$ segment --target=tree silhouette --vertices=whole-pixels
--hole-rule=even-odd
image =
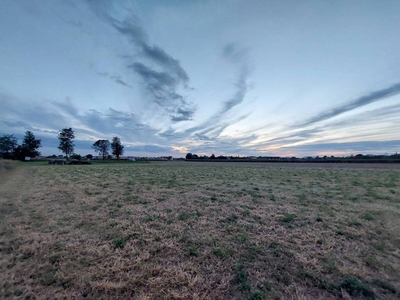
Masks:
[[[92,147],[96,153],[97,152],[101,155],[103,160],[105,160],[108,154],[108,153],[110,146],[110,142],[107,140],[97,140],[92,146]]]
[[[23,140],[22,147],[26,149],[28,155],[25,156],[33,157],[33,158],[40,155],[40,154],[37,150],[41,147],[42,147],[40,139],[36,139],[34,135],[31,131],[26,131],[25,136]]]
[[[121,156],[124,152],[124,147],[121,143],[120,138],[117,137],[113,137],[113,139],[111,145],[112,150],[112,154],[116,156],[119,161],[120,154]]]
[[[66,155],[66,156],[68,160],[68,155],[72,154],[74,151],[74,146],[73,139],[75,138],[73,129],[71,128],[64,128],[59,132],[58,137],[60,144],[59,143],[58,149]]]
[[[14,152],[18,145],[18,139],[13,135],[6,134],[1,137],[0,138],[0,156],[2,156],[4,158],[11,158]]]

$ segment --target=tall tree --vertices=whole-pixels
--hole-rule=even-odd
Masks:
[[[13,153],[17,147],[18,145],[18,139],[13,135],[6,134],[1,137],[0,138],[0,156],[6,158],[11,158]]]
[[[34,135],[31,131],[26,131],[25,136],[23,140],[22,147],[27,149],[30,157],[35,157],[41,154],[37,150],[41,147],[42,147],[40,139],[36,139]]]
[[[60,143],[58,148],[61,152],[65,153],[66,157],[74,152],[74,145],[75,147],[73,140],[75,138],[73,129],[71,128],[64,128],[59,132],[58,137]]]
[[[111,145],[112,150],[112,154],[116,156],[118,160],[121,155],[123,155],[124,151],[124,147],[121,143],[120,138],[116,137],[113,137]]]
[[[92,148],[102,156],[103,160],[105,160],[105,159],[108,154],[109,148],[110,148],[110,144],[109,140],[97,140],[92,146]]]

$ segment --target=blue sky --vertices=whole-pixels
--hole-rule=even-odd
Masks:
[[[4,0],[0,11],[0,134],[14,134],[21,139],[25,131],[30,130],[43,141],[41,151],[44,155],[59,154],[57,136],[59,129],[73,127],[76,137],[76,152],[82,154],[94,153],[90,146],[97,140],[120,137],[128,155],[164,155],[183,156],[188,152],[203,154],[282,156],[371,154],[394,153],[400,150],[400,10],[400,1],[172,1],[44,1]]]

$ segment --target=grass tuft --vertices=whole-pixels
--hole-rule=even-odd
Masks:
[[[288,223],[292,222],[294,220],[295,216],[294,214],[285,214],[280,220],[281,222]]]
[[[362,297],[365,299],[375,299],[375,294],[371,288],[364,283],[358,279],[354,277],[347,277],[340,282],[338,286],[339,289],[343,289],[347,291],[351,296],[356,297]]]

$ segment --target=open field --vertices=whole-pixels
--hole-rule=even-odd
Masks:
[[[148,163],[100,164],[77,166],[63,166],[28,163],[7,163],[0,160],[0,298],[47,299],[63,298],[90,299],[391,299],[400,298],[400,169],[383,167],[365,168],[359,165],[353,167],[303,166],[297,167],[290,164],[278,164]]]

